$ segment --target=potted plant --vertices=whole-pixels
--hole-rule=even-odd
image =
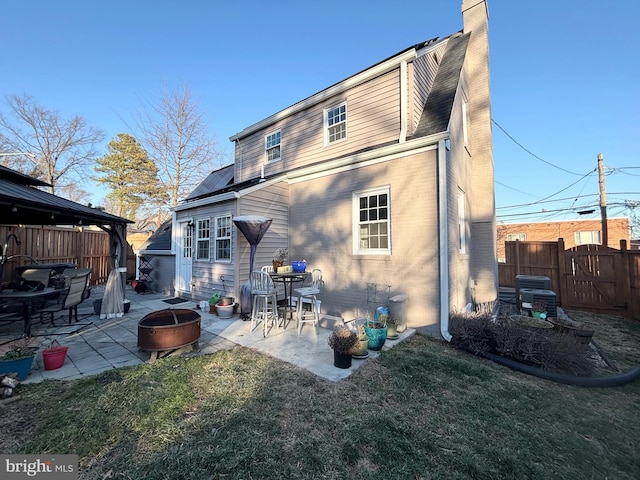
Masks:
[[[356,332],[349,329],[343,326],[339,326],[328,338],[328,343],[334,352],[334,366],[345,369],[351,367],[352,361],[352,353],[358,342],[358,338]]]
[[[368,320],[362,325],[369,339],[368,344],[368,349],[376,351],[381,350],[387,337],[388,331],[387,322],[389,317],[386,315],[380,315],[377,320]]]
[[[274,271],[277,272],[277,268],[283,266],[288,255],[288,248],[279,248],[274,251],[274,253],[272,261]]]
[[[387,339],[391,339],[393,340],[398,338],[398,333],[397,329],[398,323],[397,318],[389,316],[387,322]]]
[[[545,320],[547,316],[546,309],[546,302],[541,300],[537,300],[532,303],[531,311],[533,318]]]
[[[359,325],[357,334],[358,340],[358,344],[354,348],[352,352],[352,357],[358,359],[363,359],[369,356],[368,348],[368,344],[369,338],[366,333],[364,329],[363,325]]]
[[[31,341],[30,337],[23,336],[15,340],[8,351],[0,356],[0,373],[15,373],[21,381],[26,379],[30,372],[35,354],[35,348],[30,345]]]
[[[55,370],[63,366],[69,347],[60,345],[57,339],[50,339],[45,345],[42,355],[45,370]]]
[[[216,305],[221,297],[217,291],[213,291],[212,295],[209,300],[209,313],[212,313],[217,315],[217,310]]]

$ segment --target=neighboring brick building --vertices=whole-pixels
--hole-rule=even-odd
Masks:
[[[600,219],[588,220],[577,220],[572,220],[549,222],[533,222],[517,224],[497,224],[497,254],[499,262],[505,262],[505,242],[518,240],[523,241],[555,241],[563,237],[566,249],[581,244],[600,244],[602,236],[601,229],[602,225]],[[630,248],[630,241],[629,218],[607,218],[608,236],[608,247],[619,248],[621,240],[626,240],[628,248]]]

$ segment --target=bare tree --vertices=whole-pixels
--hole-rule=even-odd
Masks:
[[[77,115],[65,120],[57,110],[51,110],[37,104],[31,96],[26,95],[22,96],[13,95],[6,97],[7,115],[0,113],[0,144],[5,149],[28,153],[23,156],[7,157],[6,165],[50,184],[50,192],[55,194],[57,188],[61,191],[78,192],[71,185],[76,185],[86,178],[85,169],[93,160],[97,154],[96,145],[102,141],[104,134],[102,130],[89,126],[84,118]]]
[[[213,170],[221,166],[221,156],[218,151],[215,138],[209,131],[209,125],[192,96],[190,87],[185,84],[176,88],[164,87],[157,99],[147,100],[137,117],[138,138],[158,167],[160,180],[169,196],[169,204],[164,206],[176,206],[180,200],[184,198]]]
[[[630,227],[630,233],[631,239],[635,240],[640,238],[640,201],[628,200],[623,201],[629,213]]]

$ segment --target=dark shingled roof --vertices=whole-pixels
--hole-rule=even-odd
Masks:
[[[460,74],[464,61],[470,34],[460,34],[449,39],[445,53],[442,59],[431,90],[428,96],[423,112],[416,129],[411,138],[417,138],[446,131],[448,127],[456,91],[460,80]]]
[[[139,250],[142,251],[159,251],[161,250],[170,251],[171,249],[172,222],[171,218],[162,224],[141,246]]]
[[[83,205],[38,189],[28,185],[46,186],[48,184],[5,167],[0,167],[0,223],[6,224],[53,225],[108,225],[134,223],[132,221],[110,214],[98,209]]]

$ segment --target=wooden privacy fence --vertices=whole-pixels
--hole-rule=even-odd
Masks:
[[[640,251],[629,251],[625,240],[621,240],[619,250],[600,245],[581,245],[565,250],[564,241],[561,237],[557,242],[527,241],[505,242],[506,263],[499,263],[499,285],[505,287],[515,287],[515,276],[520,275],[547,276],[551,281],[551,288],[556,294],[557,304],[562,307],[620,314],[635,319],[640,319]]]
[[[89,230],[79,227],[73,228],[42,226],[12,226],[0,225],[0,239],[2,243],[3,257],[14,257],[6,260],[0,281],[7,282],[12,280],[15,268],[34,263],[74,263],[79,267],[92,269],[91,283],[94,285],[106,282],[110,269],[109,233],[99,230]],[[127,259],[127,278],[136,273],[136,259],[132,248],[128,244]],[[18,246],[13,238],[8,238],[11,233],[15,234],[20,242]],[[7,247],[5,252],[5,242]]]

